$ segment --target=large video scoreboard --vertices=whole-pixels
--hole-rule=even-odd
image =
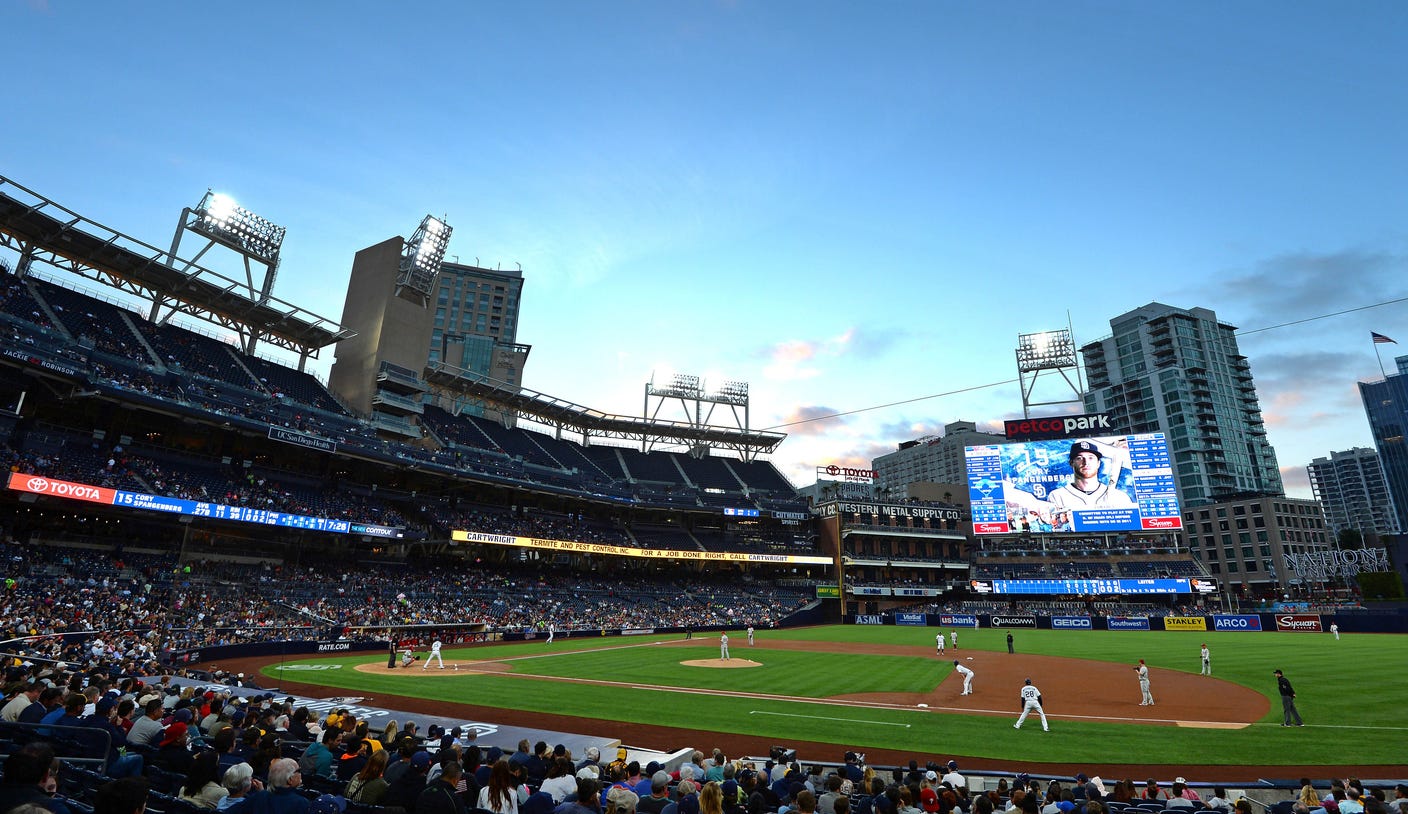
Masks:
[[[1181,517],[1171,459],[1163,432],[1074,439],[1040,440],[1006,444],[967,447],[965,452],[974,530],[979,535],[1026,533],[1091,533],[1172,530],[1181,529]],[[1072,464],[1079,452],[1098,463],[1098,475],[1093,479],[1080,480]]]

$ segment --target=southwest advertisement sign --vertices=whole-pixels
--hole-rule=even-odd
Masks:
[[[1054,533],[1089,533],[1180,529],[1182,525],[1170,455],[1164,433],[1088,437],[1073,441],[1067,438],[967,447],[964,451],[975,534]]]
[[[1213,629],[1219,631],[1262,631],[1261,618],[1257,615],[1247,614],[1245,615],[1213,615]]]
[[[895,625],[921,626],[925,626],[927,622],[925,613],[895,613]]]
[[[1323,632],[1320,614],[1276,614],[1277,631],[1300,632]]]
[[[1067,629],[1070,630],[1090,630],[1094,627],[1091,618],[1083,616],[1054,616],[1051,620],[1051,626],[1053,630]]]
[[[1146,631],[1150,630],[1150,622],[1148,617],[1136,617],[1115,616],[1106,618],[1106,629],[1113,631],[1119,630],[1130,631]]]
[[[978,619],[976,615],[966,614],[940,614],[940,623],[942,626],[978,628]]]
[[[1036,628],[1036,618],[1033,616],[1024,616],[995,615],[990,618],[990,626],[993,628]]]
[[[1203,631],[1207,629],[1205,617],[1199,616],[1190,617],[1172,616],[1164,617],[1164,630],[1188,630]]]
[[[758,562],[815,565],[831,565],[832,558],[819,556],[733,552],[715,552],[692,550],[646,549],[628,546],[538,538],[459,530],[453,530],[451,540],[461,543],[475,543],[537,549],[645,558],[725,562]]]

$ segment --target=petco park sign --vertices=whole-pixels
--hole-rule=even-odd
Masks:
[[[1034,440],[1055,439],[1096,434],[1110,434],[1111,424],[1107,414],[1087,414],[1072,416],[1059,416],[1005,421],[1005,436],[1011,440]]]
[[[844,467],[833,465],[815,467],[818,480],[825,479],[853,483],[872,484],[879,474],[874,470]]]

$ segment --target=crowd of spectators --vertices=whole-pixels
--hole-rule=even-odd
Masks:
[[[319,718],[293,699],[179,687],[168,678],[113,677],[107,670],[15,665],[7,668],[0,731],[10,749],[0,788],[0,812],[14,814],[140,814],[146,802],[165,814],[229,811],[245,814],[372,814],[781,814],[1120,814],[1125,811],[1254,814],[1252,801],[1218,786],[1193,787],[1185,778],[1105,781],[1088,775],[1041,780],[1024,774],[965,777],[957,760],[881,768],[865,764],[865,755],[846,751],[843,763],[805,765],[794,760],[729,757],[720,749],[643,764],[622,747],[612,759],[591,746],[580,757],[561,744],[523,740],[515,744],[482,744],[474,733],[390,721],[374,729],[344,707]],[[1304,777],[1296,796],[1279,804],[1292,814],[1408,814],[1408,786],[1372,787],[1350,777],[1318,788]]]

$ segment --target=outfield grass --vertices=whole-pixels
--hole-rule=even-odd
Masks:
[[[1344,634],[1338,643],[1330,634],[1176,632],[1014,631],[1019,652],[1129,663],[1142,657],[1152,666],[1197,673],[1199,643],[1209,643],[1215,676],[1250,687],[1271,700],[1271,715],[1240,731],[1061,720],[1048,735],[1036,729],[1013,730],[1010,717],[971,716],[912,709],[881,709],[726,696],[710,699],[707,690],[814,698],[861,692],[927,692],[948,674],[930,654],[921,657],[824,654],[747,648],[735,635],[734,656],[764,662],[763,668],[733,670],[680,667],[682,659],[718,657],[717,642],[711,636],[692,646],[651,647],[647,638],[560,639],[548,650],[541,641],[446,651],[446,660],[509,659],[515,673],[629,683],[635,686],[529,681],[498,674],[434,677],[366,674],[348,669],[290,674],[288,678],[374,694],[386,693],[453,702],[752,735],[772,740],[835,743],[839,749],[891,748],[931,755],[962,754],[1002,759],[1068,763],[1184,763],[1192,765],[1403,765],[1408,732],[1408,683],[1397,676],[1408,655],[1408,636]],[[785,639],[844,643],[863,642],[933,647],[936,628],[831,626],[759,633],[760,640]],[[1306,728],[1280,728],[1280,704],[1271,672],[1278,667],[1292,680]],[[959,650],[1005,651],[1005,630],[959,629]],[[357,664],[386,658],[363,655],[328,659],[300,658],[299,662]],[[277,678],[281,673],[272,666],[264,674]],[[691,688],[689,695],[669,688]]]

